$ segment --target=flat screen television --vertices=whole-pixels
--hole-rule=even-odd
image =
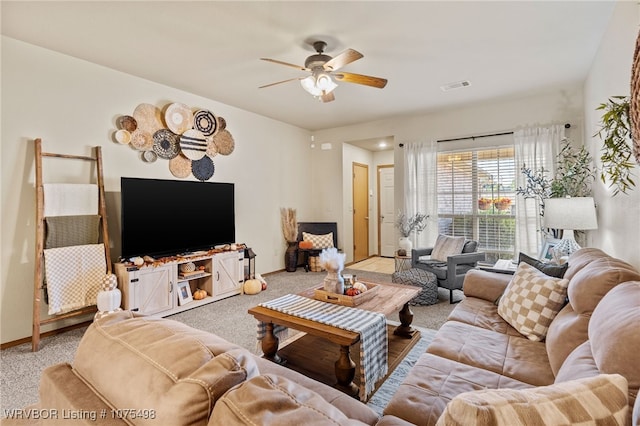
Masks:
[[[180,254],[209,249],[217,245],[226,244],[235,242],[234,184],[227,183],[184,181],[121,177],[121,232],[122,258],[147,255],[156,257]]]

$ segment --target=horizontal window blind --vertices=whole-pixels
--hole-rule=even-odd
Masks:
[[[479,241],[479,250],[487,253],[487,261],[493,262],[499,259],[509,259],[515,256],[515,213],[516,191],[516,171],[513,146],[503,147],[439,153],[437,161],[438,213],[438,221],[439,233],[456,236],[462,236]]]

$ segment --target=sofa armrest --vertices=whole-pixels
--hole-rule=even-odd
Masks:
[[[489,301],[494,302],[501,296],[509,283],[511,281],[512,275],[504,274],[474,269],[467,272],[463,285],[463,290],[466,297],[473,297]]]
[[[418,261],[421,256],[426,256],[431,255],[431,254],[433,250],[433,246],[428,248],[412,249],[411,252],[411,266],[414,268]]]

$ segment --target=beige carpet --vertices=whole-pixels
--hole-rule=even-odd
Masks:
[[[268,289],[256,295],[238,295],[168,317],[196,328],[216,334],[255,353],[256,349],[256,320],[246,312],[252,306],[288,293],[295,293],[322,282],[326,272],[306,272],[300,267],[295,273],[282,272],[266,276]],[[63,362],[72,363],[74,354],[85,329],[82,328],[42,339],[41,351],[32,353],[30,343],[17,346],[0,351],[1,370],[0,381],[0,413],[7,409],[22,408],[38,401],[38,385],[42,370],[48,366]],[[448,304],[448,293],[443,290],[440,294],[440,303],[429,306],[411,306],[414,316],[413,325],[426,329],[437,329],[443,324],[454,305]],[[363,279],[390,281],[390,275],[363,271],[356,271],[347,269],[344,273],[355,273]],[[398,321],[397,315],[391,315],[390,320]],[[380,405],[380,397],[376,401]]]

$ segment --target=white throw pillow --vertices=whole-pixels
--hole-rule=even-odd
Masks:
[[[498,304],[498,314],[519,332],[532,341],[542,341],[546,336],[550,324],[565,303],[569,280],[551,277],[528,264],[521,262],[518,267],[512,279],[508,285]]]
[[[333,240],[333,231],[327,234],[319,235],[303,232],[303,241],[308,241],[312,242],[314,250],[315,249],[331,248],[334,247]]]
[[[457,237],[448,236],[440,234],[437,239],[431,254],[431,259],[446,262],[448,256],[451,256],[461,254],[465,243],[465,237],[461,236]]]

